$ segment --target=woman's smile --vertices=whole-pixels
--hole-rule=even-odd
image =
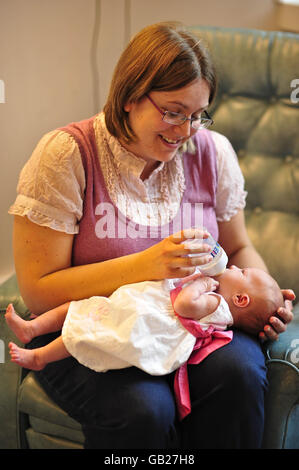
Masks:
[[[179,125],[169,124],[163,120],[163,116],[150,101],[145,97],[136,102],[127,102],[124,108],[129,115],[130,124],[136,137],[135,141],[128,143],[122,142],[122,145],[137,156],[145,160],[147,169],[146,173],[150,174],[151,170],[155,167],[157,162],[168,162],[173,159],[177,151],[182,145],[186,141],[197,132],[197,131],[190,126],[190,121],[186,121]],[[199,79],[186,86],[177,90],[171,91],[159,92],[151,91],[152,98],[161,110],[184,114],[186,117],[194,115],[200,109],[204,109],[208,106],[210,90],[207,82],[203,79]]]
[[[177,148],[182,142],[182,140],[181,138],[177,139],[172,139],[164,135],[160,134],[159,135],[159,136],[163,142],[164,143],[169,147],[173,149],[173,148]]]

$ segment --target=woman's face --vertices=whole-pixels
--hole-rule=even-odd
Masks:
[[[181,125],[172,125],[163,121],[160,113],[146,96],[136,103],[126,103],[124,110],[129,113],[129,118],[130,124],[134,132],[137,137],[137,141],[127,144],[123,144],[127,149],[147,162],[147,167],[150,171],[156,166],[157,162],[168,162],[174,157],[179,147],[191,136],[198,132],[190,126],[190,121],[187,121]],[[206,81],[202,79],[198,79],[187,86],[174,91],[164,92],[158,92],[154,91],[150,92],[150,96],[157,106],[163,111],[165,110],[183,114],[187,117],[195,116],[197,117],[208,107],[210,90]]]

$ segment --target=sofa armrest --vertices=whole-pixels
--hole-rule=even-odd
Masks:
[[[28,309],[25,304],[21,296],[18,286],[16,275],[14,274],[2,284],[0,286],[0,311],[3,312],[5,311],[8,304],[11,303],[13,304],[15,309],[22,318],[29,318],[30,314]]]
[[[263,447],[269,449],[299,449],[298,432],[297,433],[299,414],[299,303],[294,309],[294,320],[288,327],[286,332],[280,335],[278,341],[267,343],[265,349],[266,361],[268,372],[269,389],[266,397],[265,414],[265,430]]]
[[[14,341],[17,345],[22,345],[9,328],[6,323],[4,315],[6,308],[9,303],[13,303],[15,309],[24,319],[29,318],[30,314],[24,303],[19,291],[15,274],[0,286],[0,422],[6,424],[0,426],[0,449],[15,449],[21,447],[21,441],[19,415],[17,407],[17,400],[19,387],[22,377],[22,369],[17,365],[11,362],[8,349],[8,345],[10,341]]]

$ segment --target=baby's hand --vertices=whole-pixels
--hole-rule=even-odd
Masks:
[[[205,293],[209,292],[213,292],[218,288],[219,284],[220,283],[211,277],[207,276],[200,274],[202,275],[200,275],[196,277],[194,275],[194,279],[193,282],[190,282],[189,285],[192,290],[195,290],[199,295]]]
[[[205,292],[209,292],[217,290],[218,286],[219,286],[219,282],[214,279],[211,277],[206,276],[201,278],[202,281],[205,285]]]

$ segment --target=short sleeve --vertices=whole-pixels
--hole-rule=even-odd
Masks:
[[[16,200],[9,210],[9,214],[27,216],[32,222],[71,234],[79,233],[78,224],[82,216],[85,185],[85,174],[79,149],[73,138],[67,133],[60,130],[55,130],[45,135],[40,141],[22,170],[18,182]]]
[[[217,221],[221,222],[230,220],[237,212],[245,207],[247,193],[244,189],[244,178],[239,165],[237,156],[232,146],[226,137],[214,131],[211,131],[212,136],[216,149],[217,156],[218,182],[216,197],[216,213]]]

